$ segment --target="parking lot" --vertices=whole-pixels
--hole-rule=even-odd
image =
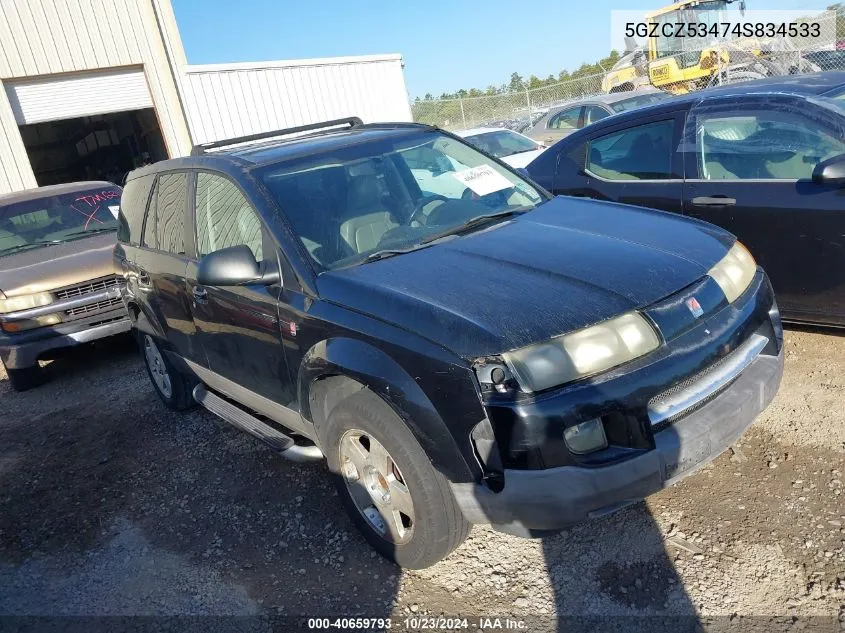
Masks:
[[[406,614],[576,614],[821,615],[845,617],[845,416],[843,412],[845,337],[833,332],[789,329],[786,339],[786,375],[778,397],[737,446],[698,474],[636,506],[543,540],[523,540],[476,526],[467,542],[445,561],[423,572],[403,571],[380,558],[363,542],[341,509],[325,467],[285,462],[259,443],[199,409],[181,416],[167,411],[156,397],[131,339],[117,339],[81,349],[47,367],[49,384],[25,393],[13,393],[3,375],[0,421],[0,614],[270,614],[400,616]]]

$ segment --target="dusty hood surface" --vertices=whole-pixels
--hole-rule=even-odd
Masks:
[[[550,338],[656,302],[701,278],[726,253],[734,238],[717,227],[656,211],[583,199],[558,197],[529,213],[490,228],[394,258],[321,274],[317,280],[321,298],[394,324],[439,343],[465,358],[499,353]]]
[[[76,240],[32,249],[0,257],[0,289],[7,297],[11,297],[51,290],[114,274],[113,249],[116,243],[116,232],[107,232]]]

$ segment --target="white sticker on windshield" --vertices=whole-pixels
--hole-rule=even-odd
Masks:
[[[111,212],[114,216],[116,218],[118,217],[119,209],[119,205],[109,205],[108,207]]]
[[[452,175],[477,195],[482,196],[498,191],[514,187],[513,183],[491,167],[485,164],[458,172],[453,172]]]

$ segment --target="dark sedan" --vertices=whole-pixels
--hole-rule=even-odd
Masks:
[[[526,168],[534,180],[556,194],[591,197],[660,209],[711,222],[736,234],[769,273],[785,318],[792,321],[845,326],[845,72],[762,80],[711,89],[612,117],[569,136],[546,151]]]

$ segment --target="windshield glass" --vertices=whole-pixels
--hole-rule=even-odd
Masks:
[[[0,207],[0,256],[29,248],[76,239],[98,232],[116,229],[118,224],[116,217],[121,191],[117,185],[28,200]]]
[[[647,94],[640,95],[609,104],[610,108],[616,113],[634,109],[639,107],[665,100],[669,95],[666,93],[656,92]]]
[[[531,151],[538,149],[537,143],[521,135],[508,130],[501,130],[482,133],[464,137],[470,144],[498,158]]]
[[[481,216],[530,210],[545,200],[545,195],[512,172],[500,166],[464,142],[437,132],[426,131],[380,139],[341,148],[318,156],[308,156],[268,166],[256,172],[275,198],[310,255],[322,268],[331,269],[364,262],[379,251],[414,249]]]

